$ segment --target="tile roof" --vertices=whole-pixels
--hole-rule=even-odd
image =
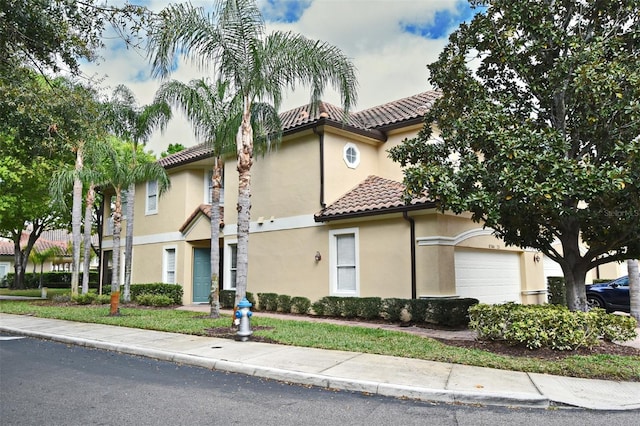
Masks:
[[[414,200],[407,206],[404,202],[403,198],[404,184],[372,175],[330,205],[326,207],[314,217],[317,222],[323,222],[331,220],[395,212],[415,208],[430,208],[435,204],[424,197]]]
[[[380,138],[385,129],[407,123],[420,122],[425,113],[432,107],[435,100],[440,97],[440,93],[436,91],[428,91],[360,111],[351,113],[345,120],[344,109],[322,101],[314,111],[309,104],[295,108],[281,113],[280,116],[284,133],[291,133],[302,128],[309,127],[322,121],[338,126],[345,126],[354,131],[367,132],[370,136]],[[211,156],[211,150],[205,144],[200,144],[158,160],[158,163],[166,168],[170,168],[200,160]]]
[[[41,237],[35,242],[34,249],[38,251],[43,251],[53,247],[57,247],[63,251],[67,248],[67,241],[54,241],[46,239]],[[14,245],[13,241],[0,240],[0,255],[5,256],[14,256]],[[21,240],[21,246],[26,245],[28,237],[28,233],[23,233]]]
[[[204,214],[207,218],[211,218],[211,204],[200,204],[191,214],[184,222],[179,229],[180,232],[184,232],[199,214]],[[220,205],[220,221],[219,225],[221,229],[224,225],[224,207]]]
[[[190,163],[212,156],[212,150],[205,144],[200,144],[195,146],[187,148],[181,151],[158,160],[158,163],[167,169],[181,165]]]

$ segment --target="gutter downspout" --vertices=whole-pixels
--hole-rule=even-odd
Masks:
[[[320,205],[323,210],[326,207],[325,198],[325,176],[324,153],[324,130],[318,130],[317,126],[312,129],[314,133],[319,136],[319,153],[320,157],[319,161],[320,173]]]
[[[409,222],[410,226],[410,241],[411,281],[411,298],[416,300],[417,296],[417,291],[416,268],[416,260],[415,237],[415,220],[409,216],[406,210],[403,213],[403,218]]]

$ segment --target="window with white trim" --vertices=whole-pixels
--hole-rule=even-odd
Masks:
[[[158,210],[158,193],[157,180],[148,181],[146,185],[146,205],[145,212],[147,215],[152,214],[157,214]]]
[[[359,296],[359,254],[358,231],[357,227],[346,229],[330,231],[330,266],[331,294],[335,295],[354,296]]]
[[[343,159],[348,168],[357,168],[360,162],[360,152],[358,148],[355,144],[351,143],[347,143],[343,149]]]
[[[204,198],[204,204],[212,204],[212,190],[213,184],[212,180],[213,172],[214,171],[210,170],[205,173],[205,182],[204,187],[205,191]],[[221,177],[220,200],[220,205],[224,205],[224,172],[222,172]]]
[[[176,247],[165,247],[163,255],[163,282],[169,284],[176,284]]]
[[[237,264],[237,242],[226,243],[224,261],[225,265],[225,276],[223,288],[226,290],[231,290],[236,288]]]

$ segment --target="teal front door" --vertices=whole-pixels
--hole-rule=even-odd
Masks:
[[[193,303],[208,303],[211,283],[210,260],[210,248],[194,248],[193,267]]]

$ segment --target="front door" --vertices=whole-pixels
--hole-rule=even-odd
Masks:
[[[194,248],[193,275],[193,303],[209,303],[209,298],[211,281],[210,262],[210,248]]]

